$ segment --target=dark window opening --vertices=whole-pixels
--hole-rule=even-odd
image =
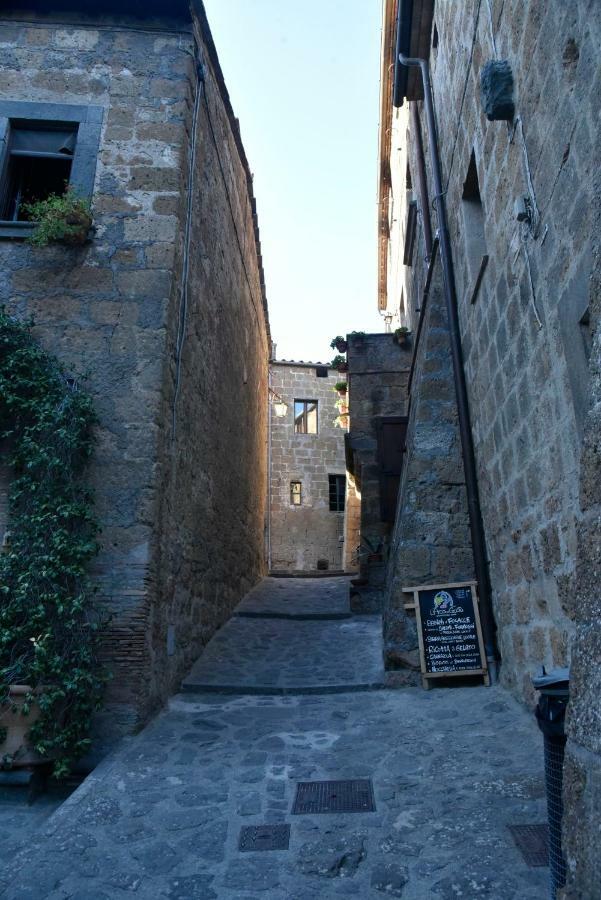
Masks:
[[[317,366],[315,370],[316,377],[323,378],[327,378],[328,376],[328,367],[326,366]]]
[[[333,475],[328,475],[329,485],[329,505],[330,511],[343,512],[345,507],[345,499],[346,479],[346,475]]]
[[[438,48],[439,39],[437,27],[437,26],[435,22],[433,26],[432,46],[433,50]]]
[[[0,174],[0,219],[7,221],[29,221],[29,216],[25,208],[27,204],[46,199],[51,194],[63,195],[68,188],[77,136],[77,130],[47,127],[38,129],[19,127],[11,122],[3,170]]]
[[[296,434],[318,434],[318,413],[317,411],[318,405],[317,401],[307,400],[294,400],[294,429]]]
[[[472,291],[472,303],[475,299],[476,285],[478,288],[488,259],[485,240],[484,219],[484,212],[481,198],[476,164],[474,152],[472,151],[466,177],[463,188],[462,201],[465,252],[468,275]]]
[[[302,483],[299,481],[291,481],[290,484],[290,501],[291,505],[298,506],[302,505]]]
[[[407,162],[406,171],[406,190],[410,191],[413,189],[411,171],[410,167],[409,162]]]

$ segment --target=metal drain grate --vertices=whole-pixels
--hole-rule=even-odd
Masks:
[[[541,867],[549,865],[548,858],[548,826],[545,824],[533,824],[529,825],[507,825],[515,844],[529,867]]]
[[[289,848],[290,831],[290,825],[286,824],[273,825],[247,826],[241,829],[239,840],[239,851],[247,851],[286,850]]]
[[[373,788],[371,780],[350,780],[346,781],[327,781],[298,783],[292,814],[308,814],[362,812],[375,811]]]

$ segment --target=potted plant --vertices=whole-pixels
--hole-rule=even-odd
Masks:
[[[333,421],[334,426],[346,429],[348,428],[349,421],[349,417],[348,412],[345,413],[341,412]]]
[[[337,335],[330,343],[330,348],[338,350],[339,353],[345,353],[347,350],[347,342],[343,336]]]
[[[338,381],[334,386],[334,391],[338,393],[339,397],[345,397],[347,393],[348,386],[346,381]]]
[[[344,356],[338,354],[332,359],[331,363],[331,367],[342,373],[348,372],[348,364]]]
[[[36,225],[29,242],[37,246],[44,247],[51,243],[61,243],[71,246],[77,246],[83,244],[87,239],[92,223],[90,203],[87,199],[78,196],[70,187],[63,195],[51,194],[45,199],[24,205],[24,209],[30,221]]]
[[[401,326],[394,331],[394,340],[399,346],[404,347],[409,346],[410,340],[411,331],[405,326]]]
[[[338,410],[340,414],[348,414],[348,406],[345,395],[343,395],[336,401],[335,405]]]

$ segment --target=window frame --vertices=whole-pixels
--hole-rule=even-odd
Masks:
[[[302,481],[298,480],[290,480],[290,505],[293,507],[297,507],[302,506]],[[298,492],[293,491],[295,486],[298,486]],[[295,496],[298,496],[298,502],[293,501]]]
[[[294,434],[315,435],[319,434],[319,401],[315,399],[294,398],[293,416],[294,430]],[[308,420],[308,413],[307,408],[308,404],[314,404],[315,408],[315,420],[316,424],[315,431],[311,431],[307,430]],[[304,411],[302,415],[305,425],[305,430],[297,430],[297,419],[296,408],[297,404],[304,404]]]
[[[10,152],[10,135],[12,122],[19,123],[15,127],[35,129],[45,123],[53,125],[62,125],[76,129],[77,139],[74,153],[71,159],[71,167],[69,185],[76,191],[77,195],[87,200],[92,200],[104,111],[104,107],[99,106],[21,101],[0,100],[0,174],[5,170]],[[0,238],[26,238],[31,235],[36,223],[0,220]]]
[[[328,475],[329,503],[329,508],[331,512],[342,513],[345,511],[346,483],[346,474],[333,473]],[[340,493],[340,487],[342,487],[342,493]],[[333,488],[334,490],[334,498],[333,495]]]

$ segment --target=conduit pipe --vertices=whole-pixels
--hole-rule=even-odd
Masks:
[[[450,341],[458,416],[475,572],[478,585],[480,611],[485,649],[491,680],[495,682],[497,675],[498,655],[496,647],[495,624],[493,612],[483,524],[479,496],[474,449],[460,335],[457,295],[442,179],[432,92],[428,61],[424,59],[407,57],[399,52],[399,60],[402,65],[420,67],[423,82],[425,111],[434,187],[434,203],[437,209],[439,246],[443,271],[443,281],[450,333]]]

